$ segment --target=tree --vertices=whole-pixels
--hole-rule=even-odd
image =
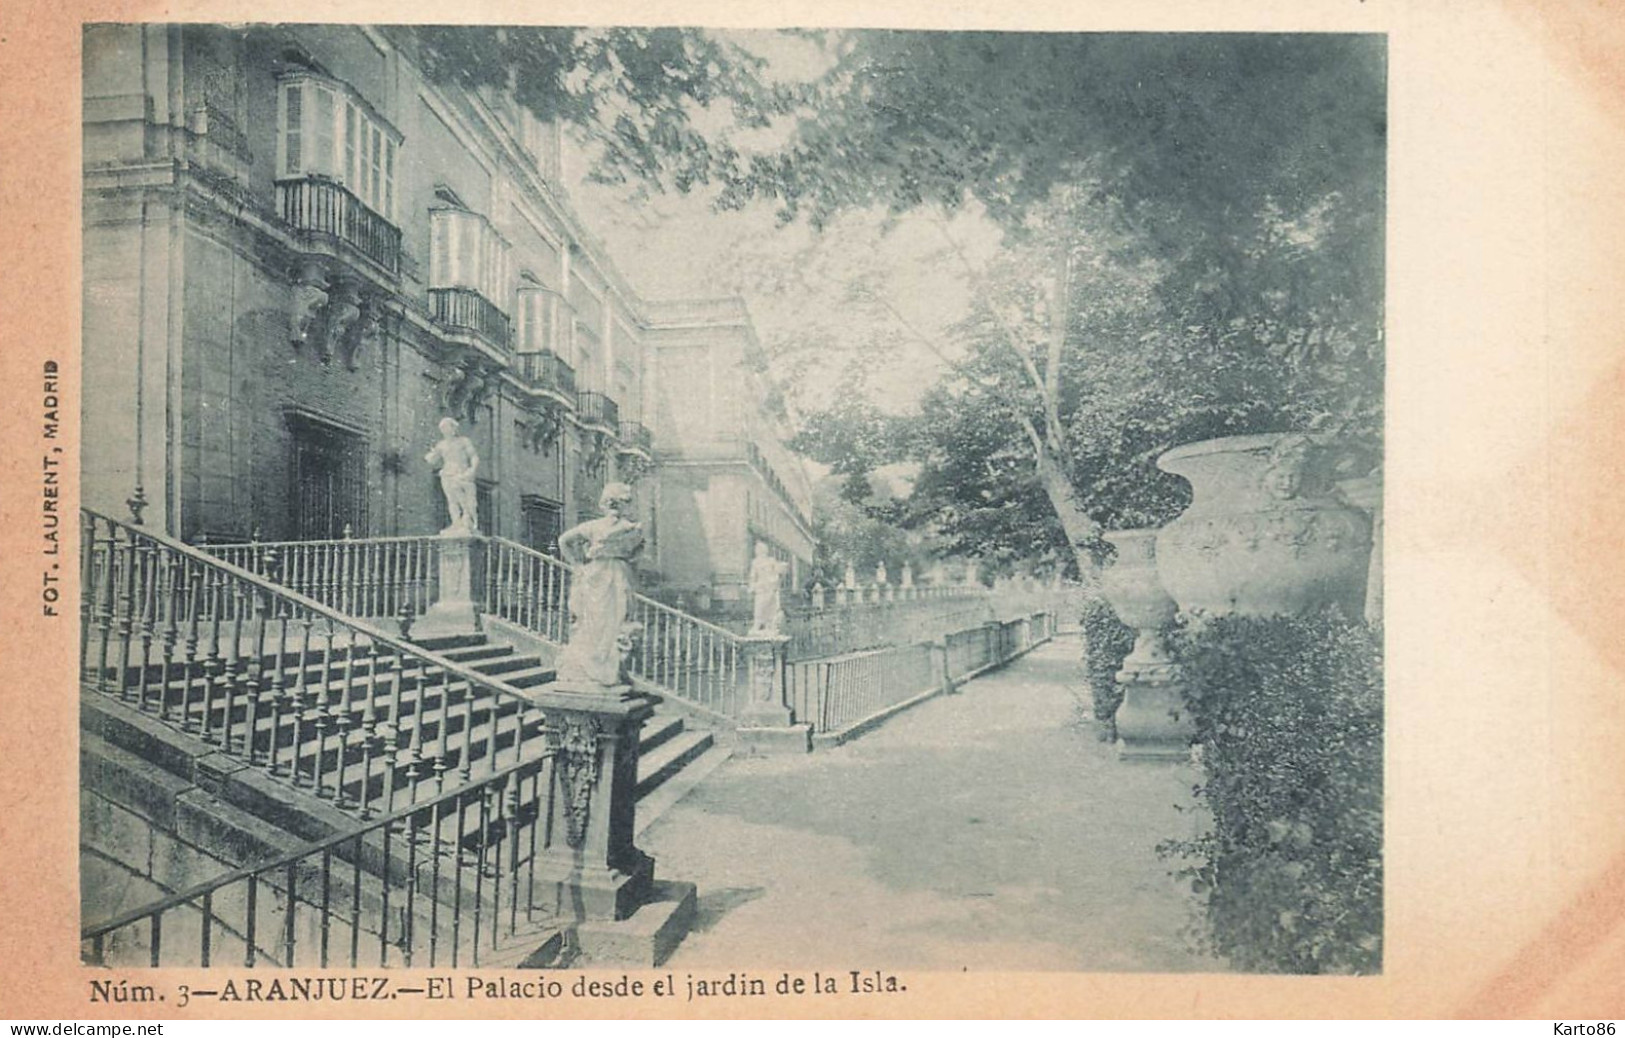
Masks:
[[[733,205],[763,195],[778,199],[785,220],[805,216],[817,226],[854,207],[951,212],[978,203],[1004,226],[1012,259],[981,279],[978,310],[960,333],[973,352],[948,393],[1007,420],[1023,436],[1035,478],[1084,569],[1107,490],[1134,490],[1156,511],[1166,505],[1148,460],[1183,436],[1337,425],[1374,438],[1380,433],[1383,49],[1377,38],[1340,36],[1008,34],[877,32],[843,36],[815,119],[802,119],[790,144],[775,155],[755,156],[725,196]],[[1132,478],[1112,468],[1129,460],[1138,467]]]
[[[430,77],[472,89],[494,89],[511,93],[513,100],[543,121],[569,123],[589,143],[593,164],[590,175],[600,182],[637,185],[642,190],[676,189],[684,192],[736,171],[740,156],[728,140],[729,130],[765,127],[775,115],[789,112],[799,97],[795,88],[764,79],[765,58],[707,29],[674,28],[463,25],[415,27],[411,32]]]

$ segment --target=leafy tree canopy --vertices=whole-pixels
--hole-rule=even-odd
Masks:
[[[543,121],[559,120],[576,126],[594,145],[592,177],[603,182],[687,191],[737,168],[740,156],[716,127],[760,128],[791,109],[801,95],[795,86],[770,81],[765,59],[724,36],[700,29],[676,27],[418,26],[412,32],[430,76],[473,89],[494,88],[511,91],[514,101]]]

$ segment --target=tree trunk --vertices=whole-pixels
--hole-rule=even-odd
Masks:
[[[1061,524],[1064,533],[1076,559],[1081,580],[1087,585],[1098,582],[1098,568],[1088,547],[1097,537],[1096,525],[1083,508],[1066,472],[1066,468],[1055,455],[1052,447],[1046,444],[1038,449],[1038,472],[1041,484]]]

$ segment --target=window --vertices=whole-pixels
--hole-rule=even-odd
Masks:
[[[289,416],[291,434],[292,522],[295,540],[334,539],[345,536],[347,527],[350,536],[363,537],[368,533],[365,442],[359,435],[303,416]]]
[[[462,209],[448,207],[431,209],[430,288],[457,288],[475,290],[506,313],[508,307],[509,283],[509,245],[484,216]]]
[[[319,175],[341,183],[371,209],[393,223],[395,219],[394,173],[401,136],[345,85],[310,73],[297,73],[283,78],[279,85],[278,110],[279,140],[277,167],[279,177]]]
[[[527,283],[522,285],[517,295],[517,351],[522,352],[537,352],[553,348],[553,324],[558,302],[557,294],[548,289]]]
[[[522,543],[534,550],[553,555],[558,555],[557,541],[562,529],[562,505],[536,495],[527,494],[521,496],[522,524]]]

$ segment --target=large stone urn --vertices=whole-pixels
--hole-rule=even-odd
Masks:
[[[1158,533],[1156,555],[1161,582],[1182,610],[1213,614],[1302,615],[1335,604],[1352,617],[1362,616],[1372,539],[1370,520],[1337,496],[1335,481],[1355,454],[1324,436],[1292,433],[1230,437],[1181,445],[1158,458],[1159,468],[1187,479],[1193,488],[1193,505]]]
[[[1149,529],[1108,532],[1103,537],[1116,548],[1116,558],[1102,573],[1101,592],[1123,623],[1136,631],[1136,642],[1115,678],[1124,695],[1115,717],[1120,757],[1126,760],[1187,760],[1195,727],[1185,708],[1180,671],[1170,658],[1164,632],[1176,611],[1176,604],[1161,585],[1157,563],[1158,530]]]

